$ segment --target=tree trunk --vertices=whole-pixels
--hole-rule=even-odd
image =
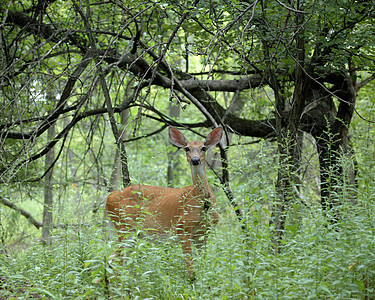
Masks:
[[[114,166],[112,172],[108,189],[111,191],[120,190],[121,188],[120,180],[121,174],[120,170],[122,170],[122,164],[120,152],[119,148],[116,148],[116,152],[114,160]],[[126,133],[126,127],[129,117],[129,110],[127,109],[122,112],[121,113],[121,123],[123,127],[120,134],[120,139],[121,139],[120,143],[124,143],[126,139],[127,134]]]
[[[271,222],[274,231],[273,244],[276,253],[280,252],[280,247],[285,228],[285,224],[288,207],[293,199],[297,198],[294,188],[295,183],[299,182],[297,173],[298,167],[298,155],[296,155],[298,141],[297,136],[300,124],[301,116],[305,105],[305,101],[310,91],[310,79],[306,74],[307,70],[304,69],[305,47],[304,32],[301,26],[301,29],[296,37],[296,52],[297,62],[295,68],[295,87],[293,95],[292,106],[288,114],[285,128],[282,130],[282,119],[284,112],[286,99],[282,96],[281,89],[275,92],[277,115],[276,127],[279,155],[279,167],[276,185],[277,199],[272,209]],[[298,27],[303,21],[303,16],[299,15],[295,19]],[[273,86],[279,86],[277,83]]]
[[[55,149],[53,146],[46,155],[45,158],[45,169],[49,171],[45,175],[44,197],[43,220],[43,226],[42,231],[41,242],[46,245],[51,245],[51,233],[53,226],[53,168],[52,166],[54,162],[55,156]],[[48,140],[53,140],[55,136],[55,122],[48,129],[47,136],[48,134]],[[47,96],[47,100],[52,103],[54,102],[54,98],[52,93],[48,92]]]
[[[348,133],[349,127],[354,111],[356,97],[356,93],[352,82],[349,77],[341,77],[335,85],[336,94],[339,98],[339,107],[335,119],[328,126],[327,130],[316,136],[319,157],[321,178],[321,202],[323,210],[329,215],[331,222],[336,223],[339,219],[340,212],[338,206],[341,205],[339,197],[342,194],[346,179],[343,170],[343,163],[351,159],[352,152],[349,145]],[[355,187],[355,173],[353,168],[352,174],[349,174],[349,185]],[[356,196],[351,192],[353,198]]]
[[[178,167],[178,162],[174,159],[175,155],[175,150],[173,149],[167,153],[168,162],[167,171],[167,186],[170,187],[174,187],[178,186],[179,182],[179,177],[175,175],[178,173],[176,171]],[[177,120],[180,114],[180,109],[179,105],[172,102],[169,102],[169,113],[170,117]]]
[[[302,123],[315,125],[310,132],[316,140],[317,150],[319,158],[321,204],[330,222],[334,223],[338,221],[339,217],[339,196],[343,191],[342,189],[347,182],[350,190],[348,195],[355,204],[355,161],[353,158],[353,152],[349,145],[348,136],[348,131],[350,123],[354,110],[356,95],[353,83],[350,78],[338,75],[331,80],[334,85],[332,90],[339,99],[339,104],[337,112],[333,100],[333,96],[324,86],[316,84],[312,87],[312,91],[308,96],[307,100],[308,104],[305,110]],[[347,168],[344,169],[342,163],[352,162]],[[348,169],[347,173],[342,171]],[[346,173],[347,177],[342,174]]]

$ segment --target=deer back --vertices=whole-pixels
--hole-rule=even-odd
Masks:
[[[109,215],[113,221],[117,230],[133,230],[138,227],[142,227],[147,234],[163,234],[167,231],[173,230],[193,234],[201,227],[201,223],[207,218],[206,213],[210,209],[210,219],[216,224],[218,217],[216,210],[216,200],[213,194],[207,195],[200,195],[192,185],[184,188],[174,188],[160,187],[145,185],[134,185],[119,191],[112,192],[108,197],[106,207]],[[208,199],[213,207],[206,207]]]

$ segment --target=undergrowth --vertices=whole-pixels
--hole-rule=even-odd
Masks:
[[[369,208],[373,203],[373,199],[366,199],[365,205],[347,208],[340,222],[334,226],[327,223],[321,211],[305,211],[301,224],[295,228],[289,227],[285,235],[280,254],[274,255],[270,242],[270,230],[266,222],[256,222],[257,211],[252,211],[244,232],[232,216],[224,217],[216,229],[212,232],[205,248],[195,255],[196,280],[192,283],[187,274],[183,255],[178,243],[154,243],[144,239],[136,239],[131,250],[125,250],[121,263],[114,254],[118,247],[118,243],[108,238],[102,227],[68,227],[55,232],[53,246],[47,247],[37,243],[22,252],[2,255],[0,276],[1,284],[0,299],[24,299],[28,298],[61,299],[238,299],[371,299],[375,297],[375,255],[374,216]]]
[[[330,212],[323,212],[314,191],[300,188],[300,198],[291,200],[280,253],[275,254],[271,242],[273,232],[269,225],[270,209],[274,196],[274,173],[272,156],[264,150],[262,154],[236,165],[232,164],[233,185],[237,201],[244,210],[244,223],[240,225],[229,205],[219,196],[221,215],[219,224],[213,229],[204,248],[194,253],[195,281],[189,278],[180,245],[172,240],[165,243],[156,243],[140,238],[135,238],[132,248],[123,250],[122,260],[115,254],[121,248],[115,236],[100,226],[93,225],[100,220],[81,226],[68,225],[54,230],[52,247],[43,246],[37,240],[28,247],[20,248],[0,246],[0,299],[28,299],[32,298],[49,299],[375,299],[375,190],[371,156],[361,157],[355,203],[350,196],[354,194],[341,189],[342,194],[336,196],[339,204],[334,208],[341,213],[337,223],[332,223],[327,216]]]

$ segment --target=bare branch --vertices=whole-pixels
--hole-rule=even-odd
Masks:
[[[19,207],[15,204],[7,200],[1,196],[0,197],[0,202],[6,206],[14,210],[15,210],[28,219],[31,224],[32,224],[38,229],[44,226],[43,225],[43,224],[35,219],[29,212]]]
[[[295,9],[286,5],[282,2],[280,0],[276,0],[277,2],[278,3],[283,7],[292,12],[300,14],[309,14],[309,12],[307,12]]]

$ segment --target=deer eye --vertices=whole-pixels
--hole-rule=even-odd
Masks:
[[[185,152],[189,152],[190,150],[190,148],[188,147],[186,147],[184,148]]]
[[[207,149],[204,145],[201,149],[204,153]]]

